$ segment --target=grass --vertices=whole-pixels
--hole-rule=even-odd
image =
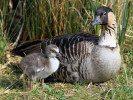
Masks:
[[[39,82],[37,85],[37,87],[32,89],[30,92],[28,87],[27,78],[25,79],[24,80],[26,80],[26,84],[23,83],[23,80],[22,80],[20,81],[16,84],[6,93],[5,92],[5,88],[15,81],[17,79],[18,79],[21,74],[21,71],[17,68],[11,65],[7,67],[3,69],[1,69],[2,74],[0,78],[0,91],[1,89],[0,96],[1,94],[0,99],[4,99],[8,100],[8,99],[12,100],[17,99],[25,99],[29,98],[37,100],[38,99],[68,99],[72,100],[79,99],[84,100],[93,99],[93,100],[97,99],[101,100],[99,99],[111,100],[111,99],[115,100],[119,99],[120,100],[132,100],[133,98],[133,77],[132,79],[133,73],[133,69],[130,68],[132,67],[127,67],[123,68],[122,66],[120,73],[110,81],[103,83],[106,84],[108,85],[103,87],[94,85],[90,86],[90,88],[86,88],[88,84],[79,84],[63,83],[61,82],[57,83],[43,84],[43,88],[44,86],[45,88],[44,92],[39,86]],[[69,88],[60,89],[60,87],[67,87]],[[75,87],[70,87],[70,86],[74,86]],[[126,73],[125,71],[126,69]]]
[[[45,0],[41,1],[37,0],[27,1],[25,6],[21,7],[21,4],[25,3],[25,1],[19,0],[17,5],[15,9],[12,9],[11,2],[7,2],[6,0],[2,0],[0,3],[0,42],[1,40],[0,50],[0,100],[9,100],[20,99],[24,100],[31,99],[35,100],[48,99],[63,99],[76,100],[74,99],[86,100],[90,99],[95,100],[102,100],[100,99],[109,100],[133,100],[133,34],[132,36],[133,30],[133,12],[132,8],[133,8],[131,0],[102,0],[99,2],[96,0],[91,1],[91,0],[86,1],[78,0],[69,1],[65,0],[60,1],[58,0],[51,2],[51,0]],[[23,28],[21,36],[19,40],[23,41],[31,39],[34,40],[36,39],[47,38],[63,34],[69,34],[81,31],[89,32],[93,33],[94,31],[98,36],[100,32],[100,26],[95,26],[94,28],[89,25],[94,18],[94,12],[96,8],[104,5],[111,7],[116,16],[117,21],[118,25],[118,41],[120,45],[122,58],[123,62],[122,63],[121,69],[119,74],[109,81],[104,83],[108,85],[103,87],[92,85],[91,84],[90,88],[86,88],[88,84],[75,84],[59,82],[47,84],[43,84],[43,88],[44,86],[46,90],[42,90],[38,82],[36,87],[29,91],[28,84],[28,79],[26,78],[20,81],[12,87],[8,92],[4,90],[17,79],[19,78],[22,72],[17,66],[17,63],[22,59],[18,57],[14,57],[10,55],[8,50],[10,49],[9,44],[13,41],[15,41],[17,36],[20,31],[21,34],[20,28]],[[10,4],[9,9],[8,8],[8,3]],[[24,27],[21,26],[24,22]],[[63,88],[67,86],[69,88]]]

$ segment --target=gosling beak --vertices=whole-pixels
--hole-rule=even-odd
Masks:
[[[56,56],[59,57],[62,55],[59,53],[58,52]]]
[[[100,18],[100,16],[95,16],[95,18],[93,22],[91,24],[92,26],[102,24],[102,22]]]

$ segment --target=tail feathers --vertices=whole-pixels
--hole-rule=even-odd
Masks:
[[[24,56],[29,54],[32,53],[40,53],[41,51],[41,46],[42,40],[36,40],[34,41],[27,41],[21,44],[17,47],[12,50],[11,51],[12,54],[15,55],[21,56],[24,57]]]

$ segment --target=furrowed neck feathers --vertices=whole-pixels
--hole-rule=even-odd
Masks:
[[[107,25],[103,25],[101,29],[101,33],[98,44],[102,46],[115,47],[116,47],[117,42],[116,38],[117,30],[117,26],[115,17],[113,13],[111,12],[109,12],[108,15],[108,24]]]

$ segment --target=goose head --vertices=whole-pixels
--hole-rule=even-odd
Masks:
[[[105,25],[110,26],[115,19],[115,17],[111,8],[103,6],[101,7],[99,7],[95,12],[95,18],[93,22],[91,24],[92,26],[97,25]]]
[[[56,45],[50,44],[52,45],[48,45],[45,50],[44,53],[45,51],[46,55],[50,56],[48,57],[53,57],[60,56],[59,49]]]

